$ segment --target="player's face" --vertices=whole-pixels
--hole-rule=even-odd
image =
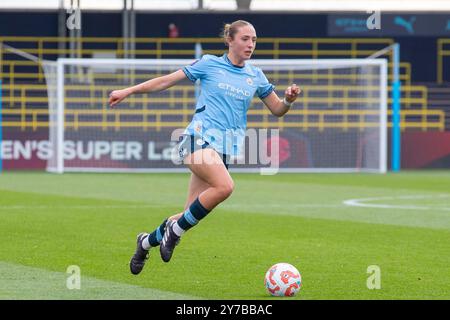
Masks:
[[[234,37],[229,44],[229,48],[233,51],[234,55],[238,57],[243,60],[247,60],[250,59],[256,45],[256,33],[255,29],[251,26],[241,26],[238,30]]]

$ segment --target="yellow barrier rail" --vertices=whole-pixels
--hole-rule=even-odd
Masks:
[[[339,104],[345,110],[357,107],[363,103],[376,105],[380,100],[376,97],[379,88],[375,86],[371,87],[331,86],[306,86],[302,87],[303,92],[299,104],[304,109],[332,108],[335,104]],[[169,104],[165,115],[172,114],[169,108],[176,108],[175,112],[179,112],[180,108],[183,109],[183,121],[187,122],[194,108],[195,102],[193,85],[179,86],[169,89],[169,97],[142,95],[130,97],[124,104],[128,102],[128,106],[132,108],[136,106],[147,110],[160,104]],[[65,88],[65,104],[70,105],[70,109],[77,109],[86,112],[86,108],[98,108],[99,104],[107,114],[108,96],[111,88],[105,85],[100,85],[93,88],[83,85],[70,85]],[[11,108],[19,102],[22,116],[22,122],[26,119],[26,110],[34,108],[39,105],[47,109],[48,101],[47,96],[32,96],[31,92],[45,89],[46,85],[20,85],[20,91],[13,91],[13,95],[4,97],[5,106]],[[427,88],[423,86],[405,86],[402,91],[403,95],[402,102],[402,109],[418,108],[422,110],[427,110]],[[258,98],[254,98],[252,109],[265,109],[264,105]],[[422,130],[430,128],[427,123],[428,119],[426,112],[422,114]],[[351,97],[351,93],[365,93],[365,97]],[[70,96],[71,91],[75,91],[80,94],[76,96]],[[263,121],[268,122],[269,112],[264,117]],[[285,117],[278,120],[280,125],[285,122]],[[3,89],[8,90],[11,85],[5,85]],[[387,103],[392,104],[390,96]],[[178,92],[179,96],[175,98],[175,92]],[[26,124],[22,123],[20,127],[24,128]],[[345,130],[352,126],[344,126]],[[19,98],[14,94],[20,93]],[[320,93],[323,97],[317,97]]]
[[[192,116],[192,110],[112,110],[108,112],[104,110],[65,110],[65,127],[77,130],[84,127],[95,127],[104,130],[112,128],[117,131],[123,128],[141,128],[145,130],[152,127],[158,130],[169,127],[174,128],[184,127],[190,122],[186,120],[176,121],[162,121],[160,117],[169,115],[178,116]],[[261,121],[252,120],[251,116],[269,116],[269,110],[249,110],[249,116],[248,127],[282,128],[300,128],[304,130],[311,128],[317,128],[321,131],[327,128],[338,128],[346,130],[356,128],[362,130],[367,128],[380,126],[377,121],[366,121],[366,117],[379,115],[377,111],[348,110],[290,110],[285,122],[281,122],[276,118],[272,121],[265,120]],[[423,130],[432,129],[445,130],[445,113],[441,110],[403,110],[401,114],[401,129],[412,128],[419,128]],[[49,116],[48,110],[15,110],[7,109],[2,111],[5,116],[17,116],[22,120],[3,120],[3,127],[17,127],[23,131],[29,128],[36,130],[40,128],[49,128],[49,122],[38,117],[45,118]],[[128,121],[120,119],[127,116],[141,116],[143,121]],[[84,116],[97,117],[102,117],[103,121],[93,121],[79,120]],[[407,117],[426,117],[428,122],[407,120]],[[336,121],[336,115],[348,120]],[[359,121],[348,121],[352,117],[357,117]],[[332,117],[333,121],[327,121],[327,117]],[[148,117],[156,117],[152,120]],[[387,113],[391,115],[391,110]]]
[[[298,57],[305,58],[322,58],[337,57],[358,58],[365,57],[393,43],[393,39],[341,38],[336,39],[330,38],[259,38],[258,43],[258,48],[255,52],[255,57],[274,58],[273,59]],[[124,38],[95,38],[86,37],[78,39],[75,57],[91,57],[98,53],[111,53],[118,58],[123,57],[125,53],[140,58],[171,58],[183,56],[195,56],[194,43],[201,43],[204,48],[204,53],[215,54],[220,54],[226,51],[220,38],[141,38],[129,39],[129,41],[148,48],[124,51]],[[41,60],[49,55],[62,56],[74,52],[68,49],[59,49],[58,44],[62,43],[67,46],[71,39],[54,37],[0,37],[0,43],[5,42],[25,52],[35,55]],[[43,71],[40,64],[32,61],[12,60],[11,55],[2,50],[0,46],[0,77],[5,82],[13,85],[20,79],[44,81]],[[411,85],[411,65],[406,62],[400,62],[400,79],[406,85]],[[326,80],[331,81],[331,76],[314,73],[313,77],[314,81]],[[26,66],[36,66],[36,72],[18,72],[19,68]],[[393,80],[392,63],[388,63],[388,79]],[[357,74],[341,75],[341,79],[357,79]],[[144,75],[136,75],[132,75],[136,81],[149,79]],[[110,49],[98,48],[98,44],[110,46]],[[188,49],[180,49],[179,45],[192,46]],[[392,62],[392,55],[387,53],[386,57]],[[112,78],[114,77],[120,79],[121,75],[108,75]],[[68,74],[67,77],[76,77],[79,75],[72,75]],[[277,80],[283,76],[274,75]],[[10,91],[14,91],[14,87],[10,87]],[[7,54],[10,59],[4,59]],[[155,73],[153,77],[161,75]]]
[[[334,39],[263,38],[258,40],[258,49],[255,53],[255,57],[272,58],[300,57],[305,58],[341,57],[356,58],[365,57],[393,43],[393,39],[342,38]],[[97,53],[113,53],[117,58],[121,58],[125,53],[134,55],[141,58],[171,58],[183,56],[194,56],[194,43],[202,43],[205,53],[220,54],[225,51],[222,40],[217,38],[179,38],[175,39],[159,38],[142,38],[130,39],[142,47],[133,51],[124,51],[123,38],[81,38],[77,45],[76,56],[81,57],[91,56]],[[16,84],[17,80],[36,80],[40,81],[44,79],[41,66],[37,63],[30,61],[4,60],[12,55],[0,50],[0,78],[6,80],[5,90],[9,90],[9,95],[4,96],[4,100],[12,109],[20,104],[20,109],[35,108],[37,103],[43,105],[48,103],[46,86],[39,87],[28,85]],[[44,37],[40,38],[30,37],[0,37],[0,43],[4,42],[16,47],[28,53],[37,55],[40,60],[49,55],[59,55],[69,53],[68,49],[61,50],[55,47],[61,42],[68,44],[71,38]],[[423,111],[422,115],[421,128],[427,128],[427,94],[426,87],[411,86],[411,65],[406,62],[401,62],[400,78],[405,84],[402,88],[402,109],[419,108]],[[332,85],[333,79],[350,80],[357,80],[357,74],[342,75],[313,74],[314,81],[324,81],[328,83],[322,92],[328,91],[334,87],[338,90],[344,90]],[[182,101],[174,96],[175,90],[169,90],[169,107],[175,107],[180,104],[184,109],[189,110],[188,105],[193,105],[193,100],[189,96],[193,89],[191,85],[191,89],[182,88]],[[303,86],[306,109],[315,104],[331,106],[334,100],[330,97],[318,98],[310,97],[309,92],[319,92],[314,88]],[[66,98],[67,103],[77,102],[94,104],[95,100],[92,96],[99,86],[91,84],[88,89],[78,89],[90,91],[91,96],[87,98]],[[130,97],[131,106],[141,103],[148,109],[149,104],[163,102],[151,97]],[[359,102],[348,96],[348,92],[343,91],[343,98],[345,109]],[[120,79],[121,75],[109,74],[91,75],[96,79]],[[292,80],[294,75],[272,74],[276,80]],[[101,93],[104,105],[106,104],[108,91],[112,87],[102,88]],[[20,72],[18,68],[37,66],[37,72]],[[147,80],[149,75],[133,74],[135,82]],[[311,75],[296,75],[296,78],[310,80]],[[392,64],[388,63],[389,71],[388,77],[392,81]],[[77,74],[66,74],[67,80],[80,76]],[[98,44],[111,45],[109,49],[97,48]],[[179,45],[193,45],[188,49],[179,48]],[[285,124],[284,118],[277,123]],[[387,57],[392,62],[392,57],[390,53]],[[254,102],[262,106],[260,100]],[[189,114],[182,120],[186,122]],[[375,102],[375,98],[366,102]],[[30,90],[37,90],[31,95]]]
[[[96,50],[112,52],[138,54],[151,52],[155,58],[162,58],[166,55],[182,55],[186,54],[194,56],[195,52],[194,44],[201,43],[205,52],[217,50],[224,52],[225,47],[221,38],[128,38],[127,41],[135,43],[137,47],[142,47],[146,46],[147,49],[140,49],[132,51],[124,51],[124,39],[121,37],[83,37],[78,39],[76,54],[80,57],[84,54],[90,54]],[[371,39],[373,38],[258,38],[256,55],[259,49],[264,50],[270,50],[269,55],[276,53],[280,55],[289,54],[294,51],[309,55],[315,58],[319,57],[324,46],[327,46],[327,51],[331,50],[334,45],[337,53],[340,54],[345,50],[349,57],[355,58],[359,56],[370,54],[394,43],[393,39],[387,38]],[[0,42],[4,42],[29,53],[37,55],[39,59],[43,59],[45,54],[70,53],[67,49],[60,50],[57,48],[59,44],[68,45],[72,40],[71,38],[57,37],[14,37],[6,36],[0,38]],[[180,44],[193,46],[189,48],[184,47],[180,50]],[[98,44],[102,44],[103,48],[98,48]],[[280,57],[275,55],[272,57],[276,59]],[[110,47],[105,49],[104,47],[109,45]],[[342,46],[346,46],[343,50]]]
[[[330,107],[335,103],[343,103],[345,107],[353,103],[377,103],[378,86],[355,87],[349,86],[335,85],[309,86],[302,86],[302,95],[299,101],[306,109],[312,104],[325,104]],[[28,85],[24,84],[16,85],[7,84],[2,87],[9,94],[4,94],[3,99],[6,108],[15,108],[18,104],[23,108],[36,108],[37,104],[46,107],[49,101],[47,95],[47,86],[43,85]],[[169,108],[178,105],[188,108],[192,108],[195,104],[194,89],[192,85],[180,85],[167,90],[168,96],[162,97],[158,95],[153,96],[145,94],[132,96],[127,100],[133,106],[140,105],[145,108],[149,108],[154,103],[169,103]],[[84,85],[69,85],[65,87],[65,103],[84,107],[88,106],[93,107],[99,104],[107,105],[108,96],[110,91],[112,90],[111,86],[105,85],[88,86]],[[426,109],[428,97],[427,88],[424,86],[404,86],[402,89],[402,107],[407,109],[412,108]],[[352,92],[366,93],[367,97],[351,97]],[[262,103],[258,98],[254,98],[252,102],[256,105]],[[393,102],[389,96],[388,103]],[[73,94],[74,91],[78,93],[75,97]],[[316,96],[319,94],[323,95],[320,97]],[[174,95],[178,92],[178,96]]]
[[[13,85],[16,79],[22,79],[37,80],[39,81],[43,79],[43,74],[41,70],[41,66],[39,63],[32,61],[3,61],[3,72],[0,72],[0,78]],[[406,85],[411,85],[411,65],[407,62],[400,62],[400,72],[399,79]],[[315,74],[313,79],[350,79],[355,80],[361,75],[351,74],[333,75],[333,78],[326,74]],[[136,81],[143,81],[166,74],[167,73],[154,73],[148,72],[148,74],[138,74],[132,73],[132,75]],[[95,75],[89,75],[95,79],[122,79],[131,76],[122,74],[101,74]],[[16,72],[17,67],[25,67],[35,67],[39,69],[34,72]],[[79,77],[79,74],[64,74],[65,79],[70,79]],[[268,71],[265,75],[269,76],[273,74],[274,77],[280,77],[285,76],[272,73]],[[388,80],[392,82],[393,78],[392,72],[388,72]],[[387,67],[392,70],[392,65],[390,62]],[[306,77],[306,75],[295,75],[298,77]]]
[[[140,38],[128,39],[128,41],[134,42],[139,49],[131,50],[124,50],[124,38],[100,38],[85,37],[78,39],[76,51],[67,48],[63,49],[58,48],[60,44],[66,47],[70,42],[71,38],[47,37],[0,37],[0,43],[5,43],[30,54],[37,56],[39,61],[51,55],[55,61],[58,56],[72,55],[79,58],[84,57],[92,58],[96,54],[110,53],[113,57],[122,58],[126,55],[138,58],[154,58],[195,57],[195,43],[201,43],[205,54],[222,54],[226,49],[221,38]],[[327,57],[354,58],[366,57],[381,49],[394,43],[393,39],[385,38],[377,39],[357,38],[259,38],[257,48],[254,54],[255,58],[263,57],[276,59],[289,57],[310,58],[314,59]],[[0,62],[11,60],[3,57],[7,53],[0,49]],[[38,79],[43,80],[42,71],[38,69]],[[392,56],[386,57],[392,62]],[[0,74],[3,72],[0,65]]]
[[[443,73],[444,69],[444,57],[450,56],[450,39],[438,39],[437,42],[437,81],[438,85],[443,83],[445,79],[442,77],[444,77]]]

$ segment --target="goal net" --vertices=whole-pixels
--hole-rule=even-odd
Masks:
[[[387,64],[385,59],[322,59],[318,60],[251,60],[252,64],[261,68],[281,98],[289,85],[295,83],[302,89],[302,93],[288,113],[282,118],[274,117],[260,99],[255,97],[247,113],[246,149],[242,155],[231,159],[231,171],[253,171],[276,164],[281,172],[386,172],[387,134]],[[47,170],[54,172],[77,171],[112,172],[155,171],[167,172],[188,170],[173,161],[172,150],[177,141],[177,137],[193,118],[198,87],[187,79],[162,92],[150,94],[139,94],[128,97],[113,109],[109,109],[108,100],[111,91],[131,86],[144,81],[173,72],[189,64],[193,60],[93,59],[59,59],[56,64],[44,68],[48,84],[50,143],[52,147],[52,158],[48,160]],[[257,149],[250,147],[250,143],[257,145]]]

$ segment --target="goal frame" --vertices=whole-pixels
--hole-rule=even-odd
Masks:
[[[379,158],[379,169],[334,168],[279,168],[279,172],[356,172],[364,172],[387,173],[387,93],[388,87],[387,80],[387,59],[377,59],[363,58],[361,59],[256,59],[248,61],[253,65],[259,67],[269,66],[288,67],[293,70],[316,70],[328,68],[332,65],[337,68],[343,68],[363,66],[380,66],[380,93]],[[95,59],[95,65],[104,66],[145,66],[145,68],[158,68],[177,65],[181,67],[192,63],[192,59],[104,59],[82,58],[59,58],[56,63],[57,67],[57,77],[56,140],[58,147],[52,150],[57,150],[56,157],[56,168],[47,168],[47,171],[59,173],[72,171],[81,172],[93,172],[96,168],[65,168],[64,165],[64,99],[64,74],[65,66],[92,66]],[[185,172],[187,169],[178,169],[168,168],[164,169],[156,168],[130,169],[125,172]],[[259,172],[259,169],[252,168],[246,169],[237,169],[230,169],[234,172]],[[110,169],[100,170],[103,172],[124,172],[123,170]]]

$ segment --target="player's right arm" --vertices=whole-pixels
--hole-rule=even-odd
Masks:
[[[181,69],[177,71],[167,75],[152,79],[134,86],[119,90],[115,90],[110,93],[109,99],[109,103],[110,107],[113,107],[119,103],[127,97],[132,94],[139,93],[149,93],[162,91],[169,88],[173,86],[180,81],[187,78],[184,72]]]

